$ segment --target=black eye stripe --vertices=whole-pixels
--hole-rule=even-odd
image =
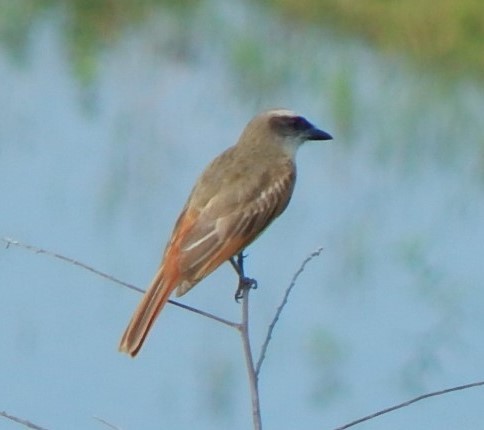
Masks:
[[[283,135],[289,135],[298,134],[313,128],[312,124],[303,117],[299,116],[278,116],[271,119],[270,123],[272,128],[279,133]]]
[[[303,131],[308,129],[312,127],[310,123],[304,118],[300,116],[296,116],[298,117],[292,117],[290,118],[292,123],[291,126],[297,131]]]

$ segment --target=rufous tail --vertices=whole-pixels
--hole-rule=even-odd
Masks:
[[[150,286],[135,311],[130,322],[127,327],[121,339],[119,346],[119,350],[128,354],[133,357],[137,355],[143,344],[152,325],[168,300],[170,295],[176,286],[173,280],[168,280],[164,278],[163,265],[158,271]]]

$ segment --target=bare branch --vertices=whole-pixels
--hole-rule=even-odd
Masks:
[[[47,430],[46,428],[42,427],[31,422],[27,420],[19,418],[15,416],[9,414],[4,411],[0,411],[0,416],[1,416],[17,423],[21,424],[26,427],[31,429],[38,430]]]
[[[286,290],[282,301],[280,306],[279,306],[271,323],[269,326],[267,334],[264,342],[262,346],[259,358],[257,362],[256,369],[256,375],[259,376],[260,371],[267,352],[268,346],[272,337],[273,331],[277,322],[278,321],[283,309],[287,303],[290,294],[292,290],[295,285],[298,278],[304,270],[306,265],[313,259],[321,254],[324,248],[320,247],[311,253],[301,264],[299,268],[293,276],[290,284]]]
[[[255,370],[249,335],[249,294],[252,287],[256,285],[256,281],[245,277],[243,262],[244,256],[240,253],[235,264],[233,259],[230,260],[239,276],[239,284],[236,297],[242,298],[242,321],[237,327],[241,335],[249,382],[252,407],[252,414],[254,430],[261,430],[262,426],[258,385],[258,377]]]
[[[276,324],[300,275],[311,260],[321,254],[323,248],[319,248],[313,252],[301,263],[300,267],[294,275],[285,293],[281,304],[278,308],[268,330],[265,341],[262,346],[260,356],[256,366],[254,365],[249,336],[249,297],[250,287],[255,281],[245,278],[243,267],[243,258],[240,254],[235,269],[239,271],[239,283],[248,283],[248,287],[242,290],[242,320],[240,324],[221,318],[206,312],[169,299],[169,303],[195,313],[202,315],[238,330],[241,334],[248,372],[251,392],[253,421],[255,430],[261,430],[261,422],[258,386],[258,377]],[[7,238],[1,238],[7,248],[12,245],[29,250],[35,253],[50,256],[80,267],[93,273],[137,292],[144,293],[142,289],[111,276],[79,261],[60,254]],[[344,430],[361,423],[410,405],[425,399],[475,387],[484,386],[484,381],[481,381],[424,394],[394,406],[389,407],[336,428],[333,430]],[[4,411],[0,411],[1,416],[31,429],[38,430],[49,430],[31,422],[11,415]],[[94,416],[97,420],[115,430],[121,429],[100,418]]]
[[[102,418],[95,416],[93,418],[106,426],[113,430],[120,430],[122,429],[110,423]]]
[[[0,240],[6,243],[6,248],[8,248],[12,245],[32,251],[37,254],[44,254],[51,257],[58,259],[80,267],[93,273],[99,276],[114,282],[118,284],[140,293],[144,293],[143,290],[135,286],[120,280],[112,276],[94,268],[93,267],[74,259],[57,253],[27,244],[5,237]]]
[[[412,399],[391,407],[389,407],[369,415],[353,421],[345,425],[336,428],[333,430],[344,430],[361,423],[382,415],[396,410],[405,407],[422,400],[432,397],[443,395],[451,392],[463,390],[484,385],[484,380],[479,382],[471,383],[437,391],[418,396]]]
[[[69,257],[41,248],[20,242],[16,240],[4,237],[0,239],[6,244],[6,248],[8,248],[12,245],[31,251],[37,254],[43,254],[66,262],[75,265],[113,282],[137,292],[144,294],[145,291],[138,287],[120,280],[93,267],[84,263]],[[237,323],[225,319],[212,314],[187,305],[172,300],[167,301],[171,304],[187,310],[209,318],[234,328],[238,327]]]
[[[190,311],[197,314],[201,315],[214,320],[230,327],[237,329],[239,329],[239,324],[235,322],[219,317],[211,313],[180,303],[176,301],[170,300],[168,300],[168,303]]]

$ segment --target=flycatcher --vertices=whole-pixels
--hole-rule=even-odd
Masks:
[[[265,111],[253,118],[247,125],[237,143],[213,160],[198,179],[176,223],[159,268],[152,282],[137,308],[120,342],[119,350],[133,356],[139,352],[153,323],[175,289],[177,297],[183,295],[223,263],[238,254],[260,235],[265,228],[286,209],[293,191],[296,177],[295,154],[300,145],[308,140],[332,140],[331,135],[315,127],[305,118],[285,109]]]

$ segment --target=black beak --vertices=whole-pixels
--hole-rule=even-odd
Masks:
[[[307,130],[306,139],[309,140],[332,140],[333,138],[330,134],[313,126],[311,129]]]

